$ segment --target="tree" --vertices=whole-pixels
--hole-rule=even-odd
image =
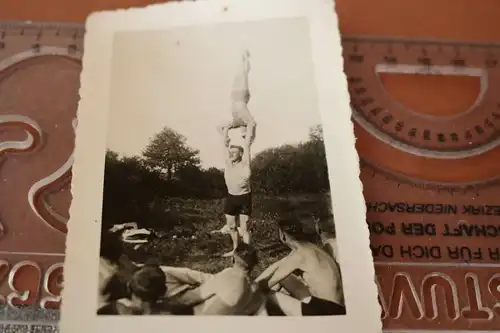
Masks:
[[[252,175],[252,187],[256,192],[260,192],[271,195],[276,195],[293,191],[293,181],[297,178],[292,175],[297,171],[302,172],[297,166],[299,160],[297,157],[299,150],[297,146],[291,145],[284,145],[279,147],[269,148],[260,152],[253,158],[251,163]]]
[[[145,160],[147,166],[164,174],[167,181],[174,179],[176,172],[181,169],[187,167],[199,167],[200,161],[198,156],[199,151],[188,146],[186,142],[186,138],[181,134],[165,126],[159,133],[155,135],[145,149],[142,154]]]
[[[138,157],[120,157],[115,152],[107,151],[106,156],[103,201],[103,214],[102,219],[103,227],[107,228],[115,223],[132,222],[137,222],[140,226],[145,226],[152,223],[156,213],[155,206],[157,206],[164,200],[165,192],[168,187],[165,180],[161,178],[159,172],[146,168],[143,161]]]
[[[218,169],[214,167],[211,167],[203,172],[205,180],[205,184],[207,184],[207,189],[208,189],[207,193],[209,193],[211,198],[220,198],[224,197],[227,192],[226,184],[225,183],[224,174],[223,170]]]
[[[312,127],[311,127],[309,131],[309,140],[315,142],[323,142],[323,130],[321,125],[316,125]]]
[[[324,139],[322,125],[316,125],[311,128],[309,134],[310,140],[303,145],[304,153],[308,155],[307,159],[309,163],[307,167],[314,176],[312,178],[315,182],[314,186],[323,191],[329,191],[329,184],[328,169]]]
[[[325,149],[323,140],[322,127],[318,125],[310,129],[308,141],[294,145],[284,145],[279,147],[267,149],[257,154],[253,159],[251,164],[252,170],[252,187],[257,192],[275,195],[294,193],[315,193],[329,191],[329,183]]]

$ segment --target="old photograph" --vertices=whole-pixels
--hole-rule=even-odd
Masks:
[[[128,56],[114,60],[109,127],[105,167],[101,246],[100,253],[101,269],[99,314],[132,314],[176,313],[175,304],[198,315],[258,315],[259,311],[291,316],[345,314],[340,268],[338,264],[327,166],[320,115],[317,106],[307,26],[301,18],[253,23],[231,23],[199,28],[181,28],[166,32],[121,32],[115,35],[114,53]],[[108,280],[128,274],[122,283],[130,286],[126,292]],[[153,85],[132,88],[139,74]],[[138,53],[150,54],[148,62],[141,62]],[[271,36],[272,46],[262,41],[264,35]],[[286,34],[294,36],[292,40],[285,39]]]
[[[193,23],[162,28],[151,24],[163,14],[173,15],[196,4],[176,4],[98,14],[88,20],[82,84],[73,189],[74,198],[69,229],[67,265],[76,265],[77,256],[95,267],[81,272],[90,281],[84,289],[94,309],[84,310],[108,321],[126,317],[220,316],[305,317],[352,318],[351,312],[376,312],[378,306],[369,250],[363,203],[345,77],[342,71],[341,51],[333,8],[318,0],[311,3],[295,0],[298,8],[277,10],[278,16],[236,20],[239,15],[248,15],[243,4],[238,15],[238,6],[220,7],[231,19],[213,19],[205,21],[195,17]],[[77,200],[91,200],[86,209],[93,210],[95,194],[100,195],[92,226],[84,229],[80,211],[85,205]],[[349,290],[347,279],[355,275],[366,284],[368,299]],[[64,301],[70,303],[76,278],[72,270],[66,275]],[[83,138],[94,141],[92,151],[100,150],[91,169],[78,169],[92,153]],[[106,45],[110,60],[107,66],[91,64],[98,61],[97,49]],[[83,258],[74,247],[87,245],[98,248]],[[109,85],[104,92],[84,80],[98,81],[99,75]],[[339,89],[333,100],[324,88]],[[349,272],[349,260],[360,260],[361,265],[354,264]],[[355,310],[356,302],[362,302],[366,308]],[[347,258],[358,251],[364,258]],[[89,188],[91,182],[100,189],[100,193]],[[342,174],[348,162],[353,170]],[[323,47],[326,54],[330,59],[318,54]],[[326,8],[331,8],[333,13],[320,13]],[[321,24],[329,33],[319,32]],[[136,19],[130,27],[124,23]],[[353,237],[367,238],[352,242]],[[344,322],[354,325],[354,318]],[[205,2],[207,9],[216,6]]]

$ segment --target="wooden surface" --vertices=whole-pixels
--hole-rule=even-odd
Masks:
[[[500,0],[337,0],[337,11],[339,16],[341,33],[345,35],[366,35],[417,38],[429,38],[489,42],[500,42]],[[492,154],[500,154],[499,149],[473,160],[454,162],[453,167],[448,165],[449,161],[430,160],[406,154],[379,142],[357,127],[358,147],[361,155],[376,160],[377,156],[389,161],[397,161],[391,169],[413,177],[439,181],[460,181],[476,179],[478,172],[485,175],[485,166],[496,176],[500,173],[496,159],[491,158]],[[147,5],[156,1],[136,0],[0,0],[0,20],[62,21],[84,23],[86,17],[93,11]],[[416,286],[423,285],[424,278],[435,268],[404,268],[385,266],[380,263],[377,267],[377,275],[382,286],[381,290],[384,312],[390,313],[384,319],[385,328],[398,329],[489,329],[498,328],[500,319],[497,315],[493,321],[481,320],[472,316],[458,320],[433,320],[426,318],[417,321],[409,315],[408,305],[402,318],[391,313],[399,308],[397,303],[390,300],[392,289],[399,290],[404,287],[393,288],[392,277],[404,273],[411,276]],[[471,193],[456,196],[403,186],[378,175],[374,178],[371,172],[362,171],[361,175],[364,185],[364,193],[368,202],[420,202],[433,201],[449,204],[496,204],[500,190],[498,186],[482,191],[481,196]],[[424,78],[425,82],[404,82],[407,78],[391,77],[384,82],[394,96],[417,103],[426,100],[425,104],[415,107],[425,113],[444,112],[442,106],[454,93],[461,98],[455,100],[456,109],[470,103],[470,82],[447,83],[440,97],[421,98],[411,87],[422,85],[435,86],[437,78]],[[479,275],[485,305],[492,308],[499,296],[486,295],[492,275],[499,270],[480,269],[466,270],[455,267],[451,263],[449,267],[442,269],[442,273],[450,275],[459,286],[460,306],[467,304],[466,294],[473,289],[464,284],[463,276],[466,272]],[[408,238],[389,238],[375,234],[371,244],[407,245]],[[388,214],[369,211],[368,220],[386,222]],[[439,222],[456,223],[457,215],[441,216]],[[397,221],[405,221],[406,215],[388,216]],[[440,237],[427,241],[431,245],[439,244]],[[486,218],[491,222],[498,221],[498,216]]]

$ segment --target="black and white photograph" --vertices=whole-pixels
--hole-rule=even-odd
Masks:
[[[77,247],[94,243],[96,257],[83,259],[97,268],[86,271],[88,281],[85,293],[94,295],[94,315],[99,318],[195,316],[348,317],[358,301],[349,302],[348,278],[362,273],[368,309],[357,309],[358,314],[378,307],[372,270],[361,261],[358,271],[349,272],[349,256],[359,252],[371,260],[368,245],[368,233],[363,218],[364,210],[346,86],[341,61],[330,61],[324,65],[337,66],[335,72],[318,66],[324,58],[315,55],[322,41],[339,36],[314,37],[313,33],[329,15],[319,14],[326,2],[318,0],[309,5],[299,0],[293,0],[303,6],[305,14],[248,20],[217,20],[209,24],[181,24],[165,29],[154,28],[150,21],[159,20],[162,6],[128,10],[121,13],[104,13],[88,20],[82,84],[73,189],[72,219],[80,219],[79,210],[94,210],[94,225],[86,229],[70,221],[67,264],[76,266]],[[100,61],[92,52],[91,36],[104,40],[95,43],[94,51],[107,42],[111,63],[92,67],[91,61]],[[84,189],[92,180],[90,169],[78,169],[79,162],[91,165],[87,158],[97,150],[94,165],[98,190]],[[107,68],[101,84],[110,83],[105,91],[99,91],[99,85],[86,84],[86,79],[98,81],[99,68]],[[367,239],[356,244],[367,244],[353,252],[349,244],[354,232]],[[99,34],[99,28],[114,20],[119,28]],[[337,79],[326,85],[321,73],[339,73]],[[94,151],[84,146],[83,136],[90,138],[93,131]],[[86,205],[79,200],[90,200],[92,193],[100,194],[100,201]],[[333,99],[319,88],[340,89]],[[71,271],[66,277],[65,286],[76,285]],[[352,174],[339,174],[351,160]],[[340,42],[336,51],[325,52],[341,59]],[[134,10],[139,16],[128,28],[124,21],[134,18]],[[179,13],[182,5],[176,3],[169,14]],[[152,18],[141,28],[137,22],[146,21],[146,10]],[[84,112],[97,114],[85,119]],[[236,9],[220,7],[222,12]],[[81,191],[76,183],[80,175]],[[348,100],[337,101],[344,94]],[[352,192],[354,200],[346,200]]]
[[[320,115],[316,105],[312,65],[305,21],[291,20],[253,23],[234,23],[156,33],[121,33],[116,35],[114,49],[129,55],[123,62],[114,62],[117,83],[114,87],[105,167],[101,246],[100,314],[176,314],[175,303],[197,315],[258,315],[262,313],[292,316],[345,315],[341,275],[336,244],[327,166]],[[136,75],[147,75],[156,83],[151,90],[131,89]],[[160,62],[139,63],[132,55],[136,52],[150,53]],[[274,35],[273,47],[259,43],[263,34]],[[122,275],[130,275],[122,282],[130,288],[122,288],[111,281]],[[171,267],[184,269],[185,276],[170,272]],[[294,34],[294,40],[283,39],[283,30]],[[129,99],[113,99],[128,91]],[[144,116],[139,103],[146,106],[148,114]]]

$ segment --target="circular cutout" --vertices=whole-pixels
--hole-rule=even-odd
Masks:
[[[427,116],[437,121],[446,121],[470,111],[476,105],[480,102],[481,96],[481,79],[479,76],[453,75],[428,75],[397,73],[388,73],[380,72],[379,79],[383,88],[393,101],[401,107],[422,116]],[[462,92],[457,95],[457,91]]]
[[[437,47],[413,47],[402,44],[358,44],[352,41],[345,44],[344,50],[353,110],[353,117],[359,125],[376,138],[398,149],[417,156],[442,159],[460,159],[482,154],[500,145],[500,98],[494,93],[498,88],[500,73],[499,69],[486,67],[488,60],[487,53],[471,49],[467,52],[460,52],[461,59],[457,59],[457,55],[453,48]],[[464,96],[459,96],[453,99],[453,91],[457,86],[456,80],[461,81],[460,86],[475,87]],[[433,101],[431,108],[425,103],[430,97]],[[416,81],[411,82],[412,76],[419,76]],[[447,105],[446,100],[454,99]],[[449,81],[456,81],[451,86]]]

